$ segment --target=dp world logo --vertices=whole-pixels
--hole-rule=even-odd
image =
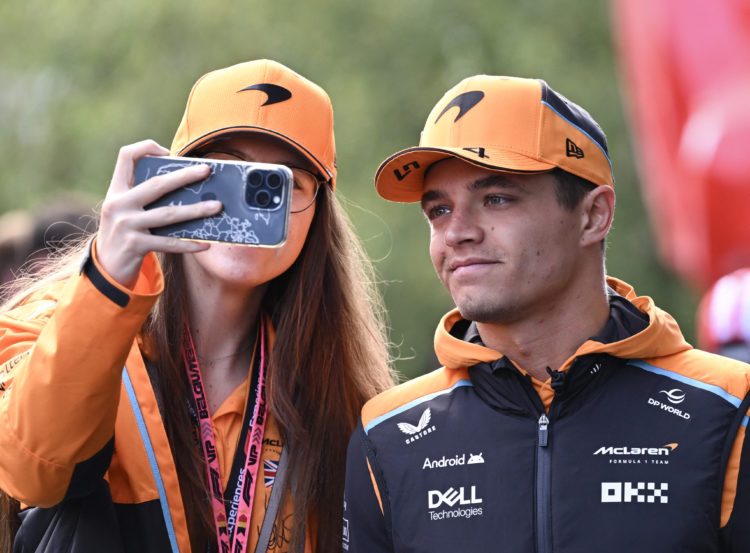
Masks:
[[[690,413],[674,407],[674,406],[682,403],[686,399],[686,395],[682,390],[674,388],[676,389],[664,390],[659,391],[659,400],[649,396],[647,402],[648,404],[659,408],[667,412],[680,417],[688,421],[691,417]],[[661,402],[662,397],[670,403]]]
[[[658,393],[665,394],[668,401],[673,404],[679,404],[683,402],[685,398],[685,393],[678,389],[673,389],[668,391],[666,390],[662,390]]]

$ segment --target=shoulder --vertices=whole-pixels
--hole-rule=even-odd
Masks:
[[[638,360],[631,360],[630,363],[650,372],[656,372],[690,385],[712,391],[718,395],[742,399],[750,392],[750,365],[737,360],[696,349],[688,349],[668,356]]]
[[[63,292],[65,281],[57,281],[43,288],[36,290],[19,303],[2,314],[2,317],[18,321],[25,321],[44,320],[48,318],[54,310]]]
[[[450,392],[457,388],[470,384],[467,369],[452,369],[444,367],[394,387],[374,397],[365,404],[362,410],[362,425],[366,430],[396,415],[436,397]]]

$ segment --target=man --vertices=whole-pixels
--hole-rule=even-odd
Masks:
[[[350,552],[505,552],[530,553],[749,551],[750,452],[743,451],[750,389],[750,366],[690,348],[672,318],[623,282],[604,276],[604,241],[612,221],[616,196],[605,136],[589,114],[538,80],[476,75],[451,88],[430,113],[419,145],[387,158],[375,175],[380,196],[398,202],[420,202],[431,229],[430,254],[437,273],[458,306],[441,320],[434,339],[437,356],[445,367],[385,392],[366,404],[349,448],[343,548]]]

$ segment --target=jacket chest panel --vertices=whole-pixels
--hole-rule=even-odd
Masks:
[[[384,474],[392,516],[394,542],[404,544],[407,551],[469,550],[488,551],[496,549],[499,539],[508,544],[509,551],[533,551],[533,508],[526,491],[534,483],[534,466],[535,422],[527,418],[502,416],[502,430],[497,429],[498,414],[476,398],[472,388],[467,387],[411,409],[389,419],[369,433],[379,461],[386,470]],[[417,428],[429,418],[427,433],[416,439],[406,433],[415,430],[404,423]],[[498,509],[500,503],[514,506],[506,510]],[[377,444],[387,440],[389,445],[379,450]],[[503,447],[498,447],[497,439],[502,439]],[[526,483],[519,487],[519,479]]]
[[[606,386],[586,394],[585,401],[567,409],[561,404],[551,410],[547,446],[540,449],[537,415],[509,413],[489,408],[469,386],[402,412],[373,429],[370,436],[384,468],[395,543],[408,544],[408,551],[444,550],[448,545],[463,550],[495,550],[500,543],[505,551],[532,551],[540,545],[535,541],[541,526],[539,457],[548,456],[548,512],[551,548],[554,552],[680,550],[712,551],[716,548],[722,476],[721,453],[735,409],[715,394],[632,368],[610,379]],[[379,450],[377,445],[382,439],[390,445]]]
[[[655,550],[680,551],[713,551],[717,546],[723,476],[722,454],[736,410],[730,403],[715,393],[663,376],[649,374],[632,367],[625,367],[612,378],[606,387],[593,394],[571,414],[550,422],[550,443],[552,462],[550,481],[550,506],[553,522],[552,534],[555,552],[598,550],[614,551]]]

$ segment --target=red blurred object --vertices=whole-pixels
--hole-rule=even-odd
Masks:
[[[750,0],[716,0],[712,2],[692,0],[615,0],[613,17],[630,105],[634,146],[639,157],[644,195],[661,252],[666,263],[702,291],[721,276],[743,266],[750,266]]]

